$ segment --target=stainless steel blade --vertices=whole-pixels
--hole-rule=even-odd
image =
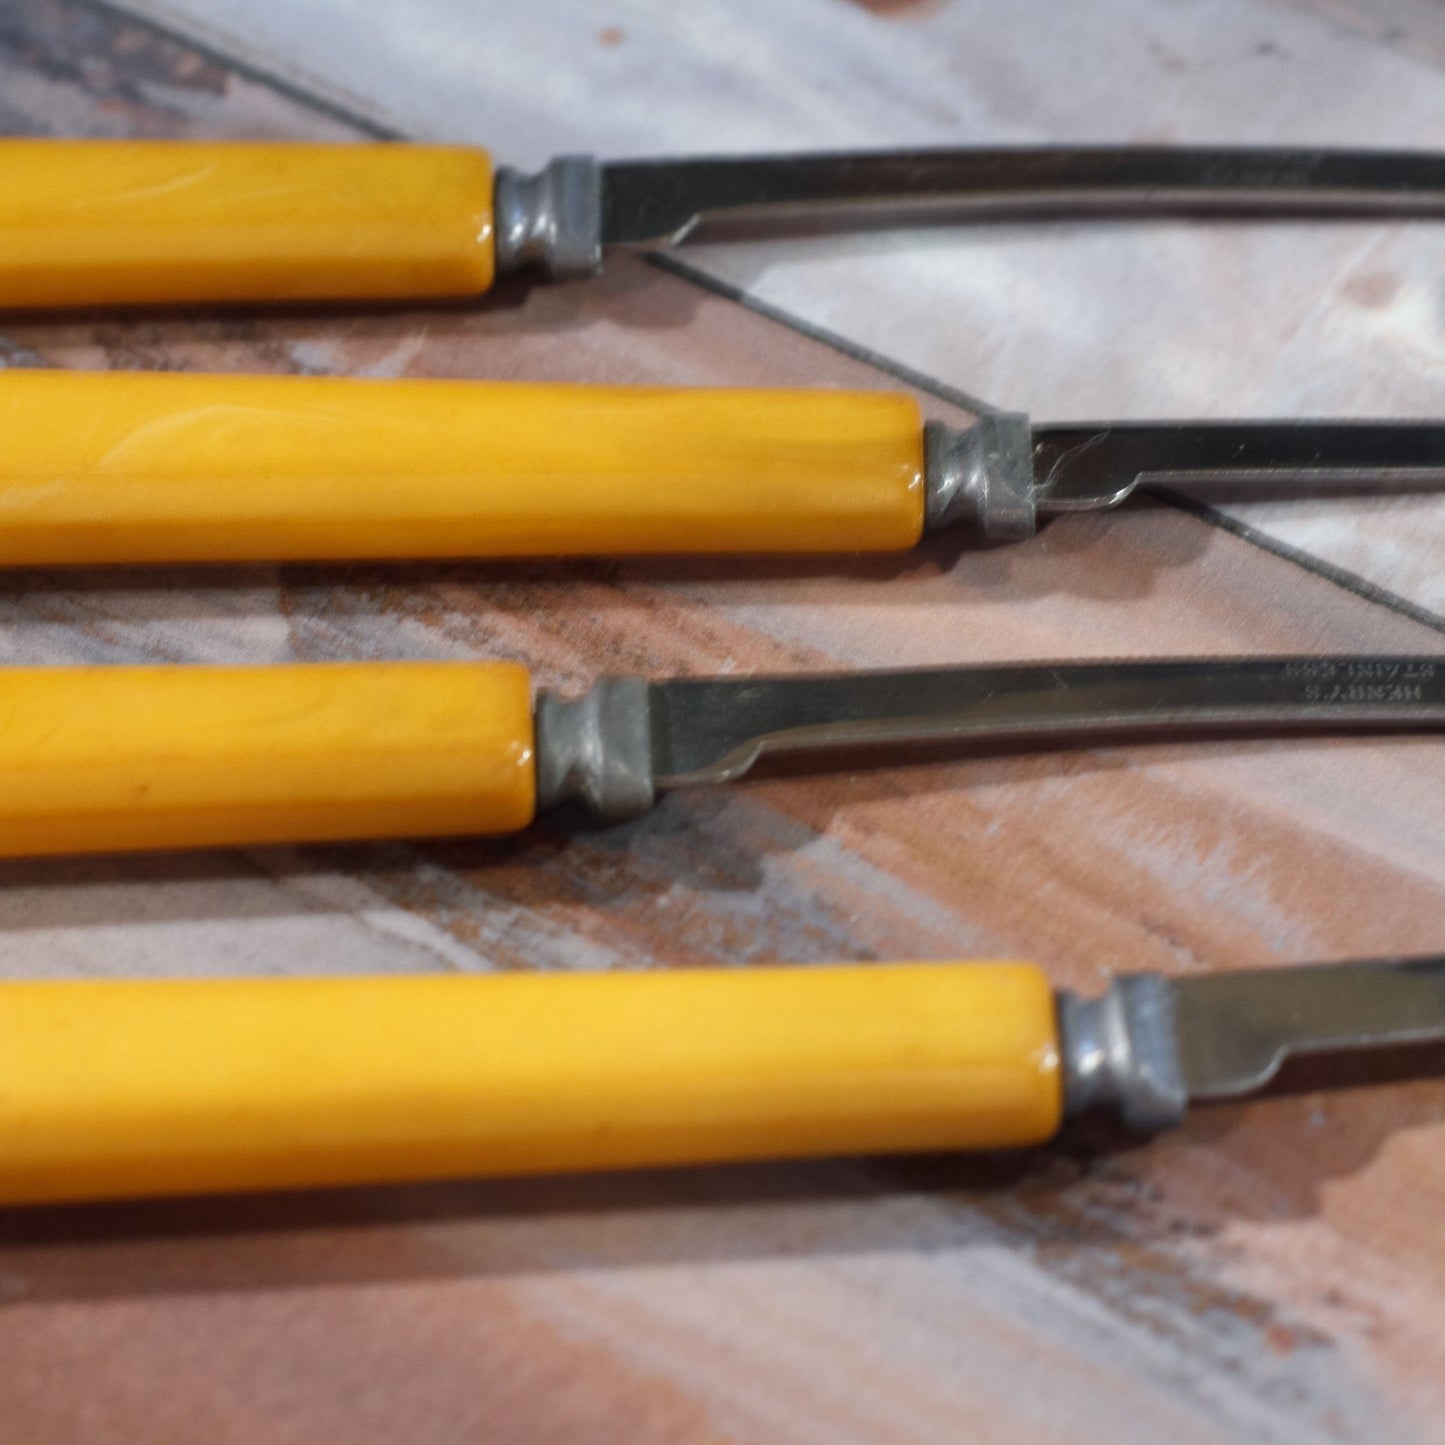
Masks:
[[[773,223],[853,212],[877,219],[880,212],[901,219],[935,210],[978,216],[1109,214],[1392,215],[1445,216],[1445,156],[1429,153],[1247,148],[1098,146],[1082,148],[943,149],[883,152],[711,157],[608,162],[601,169],[601,238],[603,245],[651,246],[676,243],[703,222]]]
[[[1359,488],[1370,492],[1445,485],[1445,424],[1423,420],[1392,422],[1315,421],[1099,423],[1033,427],[1032,459],[1035,507],[1043,514],[1116,506],[1140,484],[1200,483],[1231,489],[1266,487],[1271,494]]]
[[[648,685],[652,777],[658,789],[729,781],[740,777],[764,755],[910,744],[1110,738],[1125,736],[1257,732],[1264,730],[1437,729],[1445,726],[1445,657],[1300,657],[976,667],[758,678],[675,679]]]
[[[791,676],[672,679],[649,683],[638,677],[606,676],[576,700],[541,692],[536,707],[537,803],[541,808],[580,798],[597,816],[611,821],[636,816],[651,807],[659,790],[736,780],[765,755],[941,744],[1054,742],[1064,746],[1120,738],[1311,732],[1445,730],[1445,656],[1307,656],[1295,657],[1014,665]]]
[[[1423,958],[1226,972],[1173,979],[1179,1059],[1185,1088],[1190,1100],[1224,1099],[1250,1093],[1267,1084],[1288,1057],[1445,1040],[1445,954]]]

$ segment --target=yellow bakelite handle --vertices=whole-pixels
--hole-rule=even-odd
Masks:
[[[1061,1113],[1060,1055],[1051,992],[1042,971],[1025,964],[906,964],[581,975],[522,975],[0,984],[0,1199],[9,1203],[662,1165],[764,1157],[1025,1146],[1052,1136]]]
[[[0,565],[427,557],[488,557],[676,552],[799,552],[907,549],[920,539],[924,513],[922,422],[915,402],[900,394],[815,391],[731,391],[173,374],[97,374],[10,370],[0,374]]]
[[[14,140],[0,141],[0,309],[23,307],[471,295],[489,289],[494,267],[492,168],[485,151],[394,144],[326,145],[278,143]]]
[[[442,662],[215,668],[138,667],[7,669],[0,673],[0,856],[509,831],[527,826],[534,810],[534,746],[528,673],[517,665]]]

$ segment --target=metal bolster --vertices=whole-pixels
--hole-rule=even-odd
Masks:
[[[1037,529],[1032,457],[1032,433],[1027,416],[1020,413],[985,413],[972,426],[962,430],[931,422],[924,429],[927,529],[932,530],[960,524],[969,525],[987,540],[1018,540],[1032,536]]]
[[[602,262],[602,202],[601,169],[594,157],[578,155],[556,157],[539,173],[527,174],[505,166],[496,169],[494,186],[495,256],[497,273],[504,274],[536,265],[554,280],[591,276],[600,270]]]
[[[546,691],[539,693],[536,706],[537,784],[539,807],[549,807],[573,798],[581,800],[603,821],[621,821],[647,812],[656,800],[652,766],[651,724],[647,682],[635,677],[604,676],[580,699],[566,700]]]
[[[1063,990],[1057,995],[1063,1059],[1065,1113],[1071,1115],[1102,1106],[1115,1109],[1129,1127],[1147,1133],[1180,1124],[1187,1108],[1187,1091],[1178,1052],[1175,1015],[1177,995],[1173,983],[1158,974],[1139,974],[1119,976],[1101,998],[1085,1000]]]

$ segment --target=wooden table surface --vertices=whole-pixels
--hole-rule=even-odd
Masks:
[[[1178,1134],[1139,1144],[1089,1131],[1022,1158],[872,1161],[21,1212],[0,1217],[0,1433],[6,1442],[775,1442],[1417,1440],[1445,1438],[1445,1086],[1437,1054],[1315,1073],[1274,1098],[1201,1112]],[[1445,751],[1428,738],[1123,747],[771,779],[668,798],[652,816],[607,832],[538,827],[521,839],[7,864],[0,871],[0,968],[9,976],[538,969],[1005,955],[1042,961],[1059,984],[1094,992],[1115,969],[1197,970],[1445,948]],[[0,2],[0,123],[8,133],[353,138],[387,133],[482,142],[522,164],[568,148],[620,153],[965,141],[1234,140],[1445,147],[1445,18],[1429,0],[928,4],[806,0],[503,4],[197,0]],[[908,388],[936,418],[967,418],[971,397],[1061,420],[1086,415],[1438,414],[1445,360],[1439,225],[989,225],[688,248],[662,260],[616,257],[601,280],[560,288],[507,285],[481,306],[0,320],[5,365]],[[1054,523],[1029,544],[984,551],[944,537],[899,560],[633,562],[17,574],[0,578],[0,661],[36,663],[476,656],[525,659],[541,685],[579,687],[604,669],[664,673],[1134,655],[1389,650],[1445,654],[1445,504],[1402,498],[1220,508],[1156,503]]]

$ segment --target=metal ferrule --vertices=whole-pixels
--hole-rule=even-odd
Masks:
[[[956,429],[935,422],[925,425],[926,528],[933,530],[959,525],[968,526],[986,539],[1003,541],[1027,538],[1036,532],[1035,487],[1032,462],[1032,430],[1025,414],[999,412],[982,415],[970,428]]]
[[[637,677],[605,676],[580,698],[571,701],[545,691],[538,694],[535,719],[538,807],[550,807],[576,798],[604,821],[622,821],[647,812],[655,801],[648,683]]]
[[[505,166],[496,169],[494,189],[495,263],[499,275],[529,267],[537,267],[553,280],[586,277],[599,272],[602,262],[602,171],[594,156],[557,156],[539,173],[527,174]]]
[[[1065,1113],[1070,1116],[1100,1107],[1115,1110],[1130,1128],[1150,1133],[1180,1124],[1187,1108],[1187,1092],[1177,1046],[1175,989],[1168,979],[1156,974],[1137,974],[1118,977],[1102,997],[1087,1000],[1061,990],[1057,1000],[1064,1073]]]

